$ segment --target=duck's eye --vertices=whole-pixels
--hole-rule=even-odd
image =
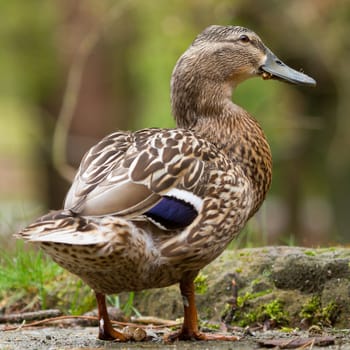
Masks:
[[[246,35],[244,34],[240,36],[239,39],[240,42],[246,43],[250,42],[250,38]]]

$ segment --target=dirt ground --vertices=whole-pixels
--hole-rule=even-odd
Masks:
[[[257,311],[260,305],[265,305],[274,300],[281,300],[286,315],[290,315],[290,322],[286,324],[290,329],[307,328],[314,330],[309,332],[253,331],[248,332],[241,328],[236,335],[242,337],[238,342],[178,342],[174,344],[165,344],[162,340],[162,335],[147,328],[147,342],[130,342],[126,343],[106,342],[97,340],[97,327],[83,327],[70,323],[54,327],[24,328],[13,331],[4,331],[6,325],[0,325],[0,350],[34,349],[38,350],[117,349],[183,349],[194,350],[203,349],[242,350],[263,348],[263,344],[272,347],[302,349],[316,349],[323,345],[322,349],[350,349],[350,331],[349,327],[350,249],[320,249],[316,250],[294,247],[266,247],[233,251],[227,251],[203,271],[207,282],[206,291],[197,297],[197,305],[200,316],[205,320],[213,320],[217,322],[222,319],[224,309],[233,292],[230,288],[233,279],[237,282],[239,295],[262,295],[249,300],[248,306]],[[165,288],[139,293],[135,296],[134,305],[143,315],[151,315],[174,320],[183,315],[183,308],[177,285]],[[302,311],[316,296],[319,304],[309,318],[314,319],[313,323],[302,325],[301,317],[306,318]],[[319,318],[330,305],[336,305],[332,313],[327,314],[325,319]],[[332,337],[332,343],[318,344],[324,337]],[[321,330],[322,325],[333,325],[331,329]]]
[[[159,337],[155,341],[122,343],[108,342],[101,341],[96,339],[97,331],[97,327],[87,327],[83,328],[79,327],[70,328],[48,327],[42,328],[22,329],[14,331],[0,331],[0,350],[34,349],[39,350],[69,350],[88,349],[92,350],[103,349],[120,349],[124,350],[133,349],[143,349],[147,350],[156,349],[170,350],[183,349],[193,350],[206,349],[236,350],[259,349],[264,348],[258,343],[271,339],[280,340],[283,348],[290,348],[292,338],[308,338],[308,342],[303,345],[294,346],[294,348],[305,349],[321,349],[309,334],[305,332],[297,332],[290,334],[274,331],[256,332],[255,334],[244,336],[239,340],[235,342],[179,342],[172,344],[165,344]],[[343,350],[350,349],[350,330],[344,330],[342,331],[338,330],[322,334],[322,337],[328,336],[332,336],[335,340],[333,345],[323,346],[322,349],[339,349]]]

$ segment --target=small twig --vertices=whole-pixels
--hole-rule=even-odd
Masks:
[[[26,322],[24,319],[23,322],[16,328],[19,330],[23,328],[25,326]]]
[[[70,315],[66,316],[62,316],[47,318],[46,319],[33,322],[19,326],[6,327],[1,331],[12,331],[17,330],[20,328],[27,328],[36,326],[40,326],[48,323],[60,321],[68,319],[81,319],[98,321],[98,318],[94,316],[83,316]],[[146,325],[141,325],[136,323],[132,323],[115,321],[111,321],[112,324],[115,324],[121,326],[126,326],[144,328],[150,327],[150,324]],[[170,320],[171,324],[167,324],[165,323],[160,325],[152,326],[153,329],[160,329],[166,327],[172,326],[172,327],[176,326],[180,326],[181,324],[180,322],[176,324],[172,321],[171,322]]]
[[[30,312],[26,312],[14,314],[12,314],[0,316],[0,323],[16,323],[25,321],[38,320],[47,318],[60,316],[63,313],[59,310],[55,309],[52,309],[48,310],[42,310]]]
[[[313,350],[312,349],[315,343],[315,340],[317,339],[313,338],[309,341],[311,342],[306,343],[295,350],[302,350],[308,347],[309,347],[309,350]]]
[[[36,321],[19,326],[4,327],[3,331],[10,331],[17,330],[20,328],[27,328],[42,325],[44,324],[67,319],[73,319],[78,318],[90,320],[97,320],[97,317],[91,316],[77,316],[72,315],[68,316],[64,316],[52,317],[37,321]]]
[[[237,311],[238,307],[237,298],[238,300],[238,288],[235,279],[232,279],[231,284],[232,298],[230,298],[227,302],[231,307],[227,314],[226,315],[223,320],[225,324],[230,324],[232,321],[236,311]]]
[[[289,340],[285,341],[284,339],[266,339],[258,341],[258,344],[263,347],[278,347],[281,349],[297,349],[302,350],[310,346],[310,350],[311,350],[314,345],[319,346],[325,346],[334,345],[335,341],[335,338],[331,336],[325,336],[323,337],[304,338],[298,337],[294,337]]]
[[[116,324],[122,326],[126,326],[143,328],[147,328],[151,327],[153,329],[160,329],[168,327],[174,327],[181,326],[182,324],[182,322],[169,321],[171,323],[167,323],[155,325],[152,323],[147,324],[131,323],[127,322],[111,321],[112,324]]]
[[[132,317],[132,321],[139,323],[148,324],[148,325],[151,324],[160,326],[164,326],[168,327],[177,326],[179,325],[179,322],[171,320],[163,319],[158,317],[150,316],[140,316],[138,317]]]
[[[237,301],[238,297],[238,289],[237,284],[235,280],[236,279],[232,279],[231,284],[232,292],[232,296],[231,303],[233,309],[234,307],[235,311],[238,307]]]
[[[295,342],[297,340],[294,338],[292,338],[288,340],[283,342],[280,344],[280,348],[283,349],[288,348],[288,346],[289,346]]]

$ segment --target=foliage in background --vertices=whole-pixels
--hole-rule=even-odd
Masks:
[[[112,306],[121,310],[124,314],[124,315],[128,317],[132,315],[141,316],[140,312],[135,308],[134,303],[135,292],[130,292],[125,294],[128,294],[124,303],[121,302],[121,299],[119,295],[108,295],[107,298],[107,302]]]
[[[0,254],[0,307],[5,309],[6,312],[19,312],[53,308],[58,308],[63,312],[67,314],[81,314],[92,309],[95,305],[95,298],[89,287],[85,285],[82,281],[61,268],[48,257],[39,250],[27,249],[23,246],[22,242],[18,242],[15,251],[9,252],[1,249]]]
[[[14,254],[2,250],[0,258],[1,267],[0,274],[0,300],[6,300],[6,305],[16,305],[21,309],[27,304],[30,309],[36,306],[40,309],[46,309],[48,306],[48,289],[47,282],[51,283],[57,279],[62,273],[62,269],[51,260],[43,257],[41,251],[25,250],[20,242]]]

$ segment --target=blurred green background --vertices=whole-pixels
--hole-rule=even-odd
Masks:
[[[61,175],[64,169],[53,166],[52,150],[55,126],[59,117],[72,116],[66,141],[62,135],[58,156],[66,155],[70,165],[76,168],[85,151],[102,137],[117,129],[137,129],[145,127],[173,127],[174,123],[170,115],[169,84],[172,69],[177,59],[198,33],[211,24],[232,24],[246,26],[258,33],[268,47],[285,62],[296,69],[302,69],[317,80],[318,88],[302,88],[273,81],[253,79],[239,86],[234,95],[234,101],[244,107],[261,122],[271,145],[274,159],[274,176],[272,188],[264,206],[250,224],[248,231],[253,232],[257,244],[295,243],[305,245],[347,244],[350,240],[350,67],[350,2],[338,0],[232,0],[124,1],[90,0],[22,1],[0,1],[0,40],[2,47],[0,58],[0,224],[3,245],[11,244],[7,237],[23,225],[49,209],[60,209],[69,184]],[[70,77],[73,83],[66,88]]]

